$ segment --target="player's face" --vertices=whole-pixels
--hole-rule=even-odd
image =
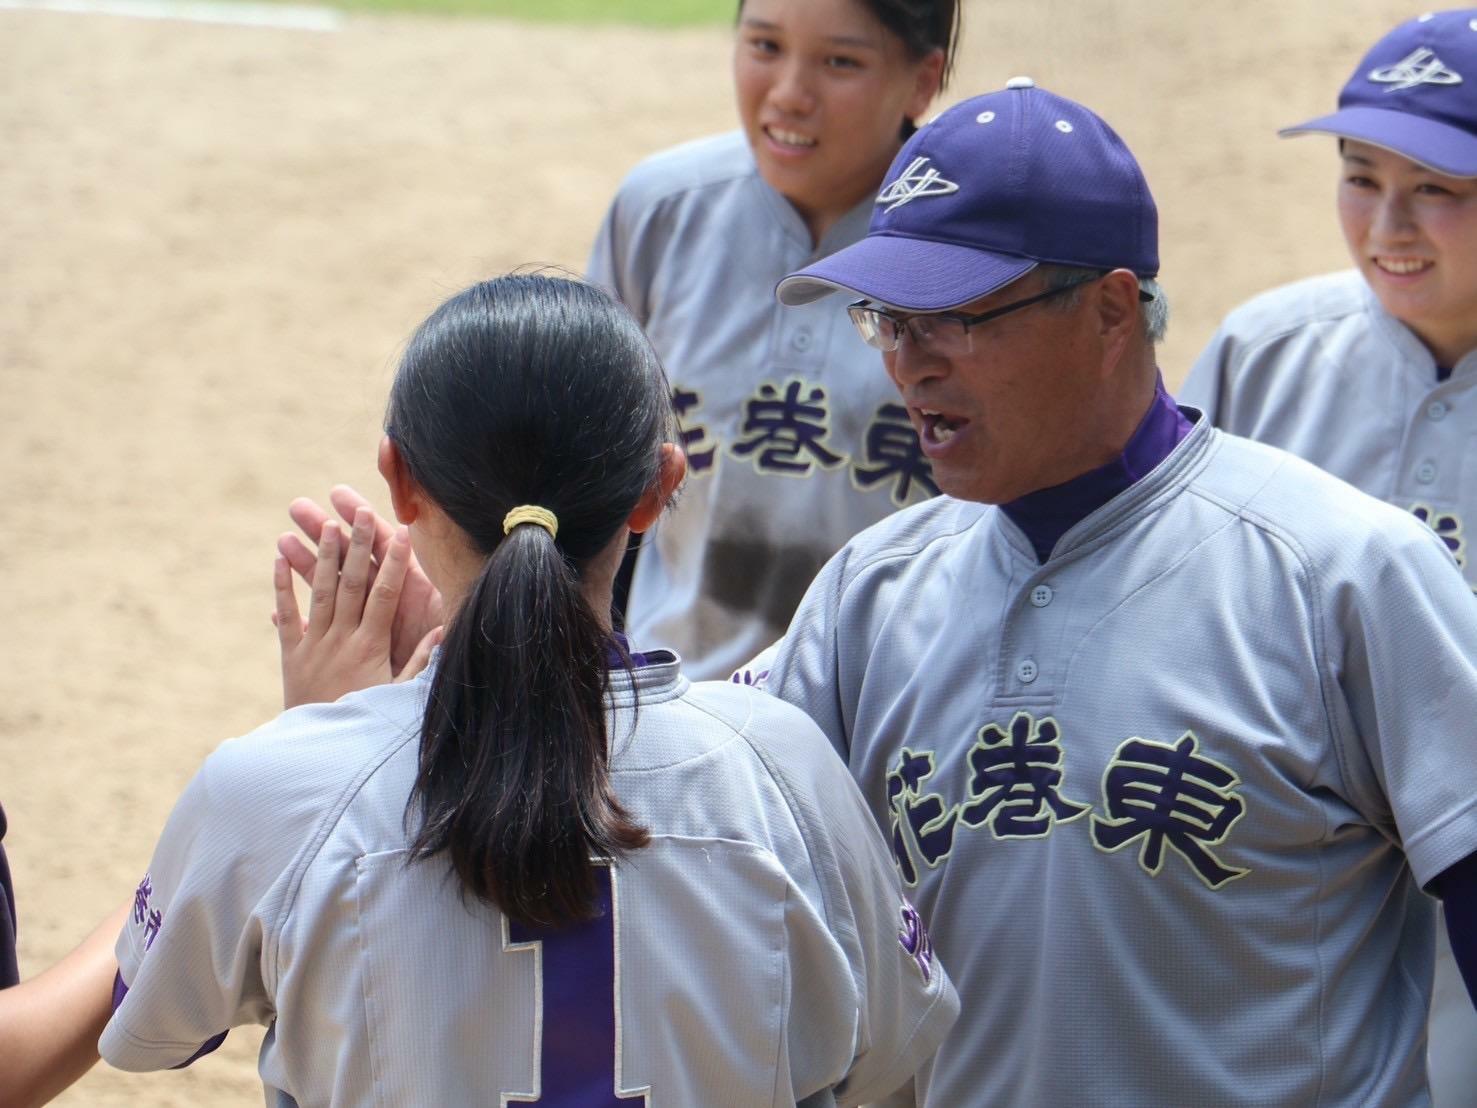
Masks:
[[[1477,180],[1446,177],[1399,155],[1358,141],[1344,140],[1338,207],[1343,230],[1356,264],[1385,309],[1412,329],[1431,349],[1441,364],[1449,366],[1477,345]]]
[[[900,132],[904,119],[920,116],[937,91],[943,53],[937,50],[922,60],[911,58],[899,40],[882,26],[859,0],[745,0],[740,14],[734,65],[739,115],[763,179],[796,206],[817,242],[836,219],[879,189],[888,166],[901,145]]]
[[[1083,304],[1063,309],[1045,302],[970,328],[970,352],[947,358],[930,353],[905,336],[895,351],[882,354],[886,368],[901,394],[940,490],[958,498],[996,504],[1063,483],[1101,464],[1101,437],[1096,426],[1100,412],[1101,362],[1090,317]],[[1043,291],[1045,282],[1034,272],[999,291],[956,310],[968,314],[986,312]]]

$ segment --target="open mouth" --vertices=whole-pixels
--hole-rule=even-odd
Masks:
[[[936,410],[919,408],[922,423],[921,436],[925,442],[941,446],[951,441],[955,434],[967,424],[968,420],[955,416],[946,414]]]
[[[798,150],[812,148],[817,145],[817,140],[806,135],[770,125],[766,125],[763,129],[765,134],[773,141],[784,147],[794,148]]]
[[[1434,267],[1434,263],[1428,260],[1413,258],[1406,258],[1386,256],[1374,256],[1372,260],[1374,265],[1382,271],[1395,276],[1407,276],[1423,272]]]

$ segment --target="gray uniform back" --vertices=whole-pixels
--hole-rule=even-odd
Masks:
[[[816,580],[775,656],[767,688],[815,717],[844,756],[893,846],[964,1003],[960,1021],[918,1083],[929,1105],[1409,1106],[1427,1103],[1421,1052],[1431,972],[1431,905],[1418,886],[1477,847],[1477,604],[1433,535],[1412,520],[1283,452],[1220,434],[1202,420],[1159,469],[1071,529],[1041,566],[1024,535],[997,508],[944,498],[901,513],[856,537]]]
[[[651,833],[651,844],[608,873],[609,910],[591,924],[553,932],[519,927],[485,904],[466,900],[444,860],[408,865],[403,813],[415,770],[424,679],[290,712],[251,736],[225,744],[208,761],[171,816],[146,879],[145,923],[131,922],[118,944],[121,972],[131,989],[102,1038],[102,1054],[123,1069],[155,1069],[182,1062],[212,1033],[249,1020],[271,1024],[259,1067],[277,1104],[382,1104],[783,1105],[838,1085],[842,1102],[880,1097],[905,1081],[950,1025],[958,1004],[901,894],[885,848],[844,768],[808,720],[788,706],[737,686],[688,686],[674,662],[616,675],[613,784],[624,805]]]
[[[721,678],[782,634],[805,588],[823,563],[852,535],[896,509],[934,493],[929,466],[876,352],[863,343],[845,315],[829,304],[782,309],[772,295],[779,278],[861,238],[871,215],[870,199],[832,226],[817,248],[795,209],[761,179],[742,134],[735,132],[675,147],[640,164],[623,183],[599,232],[588,266],[588,278],[613,290],[645,328],[670,377],[683,426],[690,471],[679,512],[665,517],[645,541],[631,588],[626,626],[634,642],[677,650],[694,678]]]

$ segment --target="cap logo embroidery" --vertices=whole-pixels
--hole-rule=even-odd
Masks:
[[[924,155],[914,159],[900,176],[884,188],[877,198],[877,204],[888,204],[884,211],[888,212],[917,198],[947,195],[958,191],[959,185],[941,176],[937,169],[928,166],[929,158]]]
[[[1397,63],[1370,71],[1368,76],[1371,81],[1390,85],[1386,92],[1393,92],[1416,87],[1423,84],[1444,85],[1454,85],[1462,83],[1461,75],[1450,69],[1427,47],[1422,46]]]

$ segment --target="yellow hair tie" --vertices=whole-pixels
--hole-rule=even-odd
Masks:
[[[552,539],[557,537],[558,524],[556,516],[551,512],[541,507],[532,505],[522,505],[514,508],[507,513],[503,522],[504,535],[509,534],[514,527],[527,523],[532,523],[547,530]]]

